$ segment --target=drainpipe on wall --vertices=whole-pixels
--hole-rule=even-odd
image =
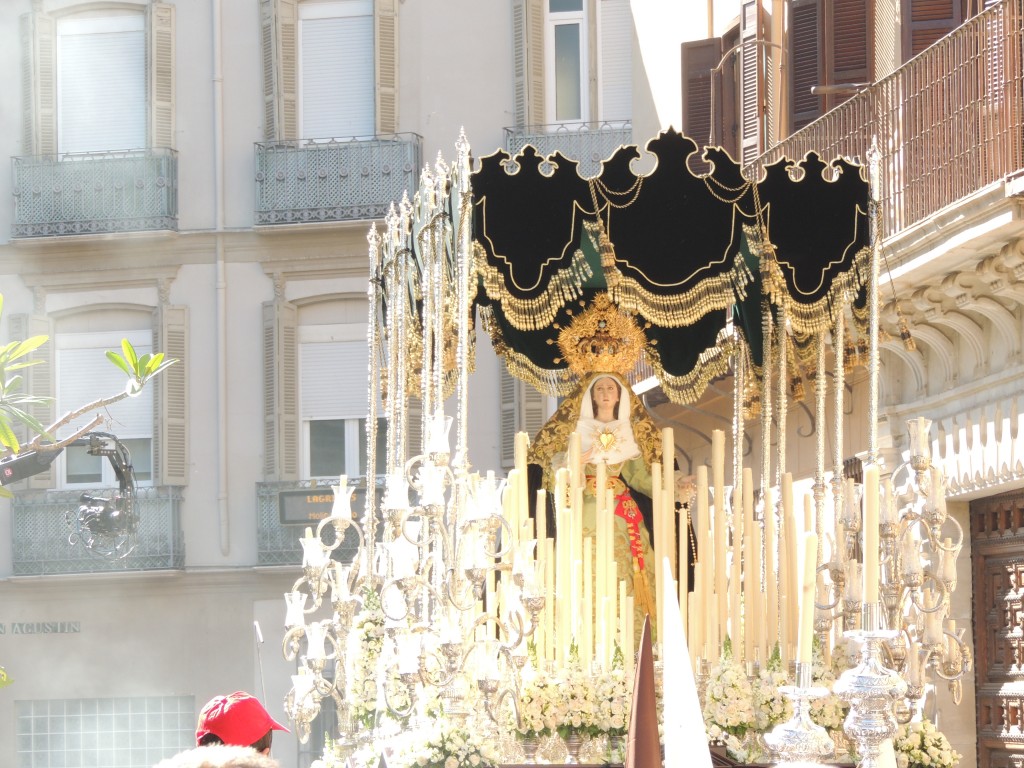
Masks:
[[[224,556],[230,553],[230,536],[228,494],[227,365],[227,294],[223,236],[224,231],[224,160],[222,18],[222,0],[213,0],[212,9],[213,62],[214,168],[215,249],[216,253],[216,310],[217,384],[217,495],[220,549]]]

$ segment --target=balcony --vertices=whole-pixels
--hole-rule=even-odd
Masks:
[[[262,566],[284,565],[299,566],[302,562],[302,550],[299,540],[304,534],[304,529],[307,525],[315,530],[320,519],[310,519],[299,522],[284,522],[280,507],[280,492],[317,489],[326,494],[333,494],[330,485],[308,480],[292,482],[257,483],[257,563]],[[352,478],[356,486],[352,499],[353,517],[361,523],[365,502],[365,480],[361,478]],[[358,549],[358,537],[351,527],[335,557],[348,563]],[[378,508],[383,486],[383,476],[378,481]],[[382,540],[383,525],[377,525],[377,541]]]
[[[178,488],[172,487],[138,488],[136,503],[139,520],[136,548],[125,559],[110,561],[92,553],[79,544],[69,544],[71,530],[65,520],[65,513],[77,511],[83,490],[19,492],[12,501],[12,523],[13,575],[48,575],[74,573],[118,572],[129,570],[180,569],[184,567],[184,545],[180,514],[181,496]],[[102,496],[111,494],[109,489],[85,489],[86,493]]]
[[[418,183],[422,138],[414,133],[363,140],[306,140],[255,144],[256,179],[255,225],[280,225],[314,222],[339,222],[383,218],[392,201],[400,200],[406,189],[413,193]]]
[[[602,161],[607,159],[622,145],[632,143],[632,126],[629,120],[621,121],[581,122],[505,128],[505,149],[514,156],[527,145],[532,145],[542,155],[548,155],[557,151],[579,163],[579,174],[584,177],[591,177],[600,173]]]
[[[1004,0],[976,16],[881,81],[870,86],[771,149],[745,170],[751,177],[763,167],[785,157],[796,159],[813,150],[826,160],[842,155],[865,163],[873,138],[877,138],[881,177],[881,208],[880,235],[884,240],[902,232],[995,183],[1004,182],[1024,170],[1024,11],[1019,0]]]
[[[13,158],[13,190],[15,205],[12,238],[25,238],[151,231],[175,231],[177,227],[177,154],[174,150],[157,148],[131,151],[19,157]]]

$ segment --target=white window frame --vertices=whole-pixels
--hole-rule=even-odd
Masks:
[[[153,332],[145,329],[121,332],[93,332],[81,333],[73,332],[56,334],[54,341],[56,353],[55,368],[58,383],[64,375],[73,375],[63,371],[62,353],[69,350],[84,349],[107,350],[121,351],[121,339],[127,339],[139,355],[153,352]],[[67,481],[67,452],[63,451],[58,457],[55,463],[57,469],[56,484],[58,488],[67,490],[103,487],[117,487],[118,481],[110,461],[105,457],[99,457],[101,464],[101,478],[99,482],[72,483]],[[152,487],[156,470],[153,466],[153,442],[155,438],[153,422],[150,418],[148,434],[126,432],[115,424],[110,428],[99,426],[93,431],[108,431],[123,441],[134,440],[149,440],[149,449],[150,480],[135,480],[138,487]],[[88,403],[64,403],[59,401],[60,385],[56,389],[58,396],[58,411],[64,413]],[[155,388],[151,385],[143,389],[138,397],[146,397],[151,404]],[[97,365],[114,366],[103,357],[97,361]],[[59,436],[67,437],[70,427],[63,427]],[[101,392],[96,396],[112,396],[117,392]],[[84,417],[76,422],[79,426],[88,420]]]
[[[570,124],[588,121],[590,112],[589,95],[589,31],[587,13],[587,0],[581,0],[581,11],[551,12],[549,0],[544,0],[545,20],[545,88],[546,102],[545,109],[549,117],[548,123]],[[576,118],[560,118],[557,113],[557,81],[555,47],[555,28],[559,25],[576,24],[579,32],[580,65],[579,69],[580,115]]]
[[[361,427],[359,422],[368,418],[368,409],[365,405],[358,411],[341,409],[337,412],[320,415],[307,414],[303,401],[301,372],[298,389],[300,428],[299,464],[301,477],[312,478],[311,470],[312,460],[310,453],[310,423],[314,421],[344,420],[345,466],[339,473],[352,477],[362,476],[364,468],[361,464],[363,458],[360,454],[359,445]],[[367,343],[367,326],[363,323],[329,325],[300,325],[298,331],[298,370],[302,372],[304,364],[303,357],[308,345],[320,343]],[[352,372],[353,385],[361,392],[366,393],[366,384],[358,372]],[[336,476],[316,475],[317,479]],[[378,407],[378,419],[382,411]]]
[[[147,76],[147,37],[146,18],[143,13],[120,10],[87,15],[81,14],[57,19],[55,55],[57,59],[56,74],[56,102],[57,148],[62,153],[95,152],[139,149],[147,147],[148,141],[147,112],[148,108],[146,80]],[[65,133],[65,118],[67,111],[64,103],[66,80],[60,76],[63,65],[61,61],[62,38],[66,36],[111,34],[124,32],[138,33],[143,45],[139,61],[141,69],[134,74],[142,87],[142,98],[137,107],[137,124],[133,130],[139,134],[134,146],[110,146],[103,144],[92,146],[82,146],[70,145]],[[120,109],[123,104],[107,105],[111,109]]]
[[[376,109],[375,100],[372,95],[376,88],[373,63],[376,44],[374,29],[374,0],[324,0],[317,2],[308,0],[298,5],[298,18],[296,64],[297,110],[299,136],[305,139],[348,138],[352,136],[338,136],[334,137],[310,135],[304,124],[304,100],[303,85],[304,81],[302,48],[304,33],[303,28],[304,22],[327,19],[350,17],[369,17],[370,23],[369,51],[371,59],[371,67],[369,72],[371,97],[368,107],[367,130],[358,133],[360,138],[370,138],[375,134],[376,122]]]

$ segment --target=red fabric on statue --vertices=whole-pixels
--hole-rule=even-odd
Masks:
[[[661,768],[662,763],[658,723],[650,618],[649,614],[644,621],[635,673],[632,710],[627,738],[625,768]]]

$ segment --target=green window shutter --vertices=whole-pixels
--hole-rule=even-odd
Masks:
[[[264,389],[264,476],[269,481],[288,481],[298,479],[297,361],[297,308],[283,300],[263,303]]]
[[[56,81],[55,26],[53,18],[43,13],[30,13],[21,16],[23,64],[22,80],[23,114],[23,135],[24,155],[51,155],[56,153]]]
[[[155,481],[161,485],[187,486],[189,477],[188,444],[188,306],[167,306],[157,310],[155,319],[153,349],[179,361],[160,374],[154,381],[154,411],[153,464]]]
[[[517,127],[543,123],[545,119],[544,66],[544,7],[541,0],[513,0],[512,9],[514,96],[514,112]]]
[[[31,353],[28,359],[41,362],[21,370],[23,378],[23,391],[38,397],[51,398],[48,402],[33,404],[28,407],[28,412],[43,425],[48,426],[56,420],[54,398],[56,390],[56,384],[54,376],[54,328],[49,318],[43,315],[16,314],[10,316],[9,327],[11,340],[23,340],[34,336],[43,335],[48,337],[49,341]],[[56,474],[52,464],[46,471],[26,479],[27,487],[31,489],[47,489],[55,487]],[[25,429],[18,429],[19,440],[26,441],[32,438]]]
[[[148,58],[148,81],[150,117],[149,121],[150,147],[174,148],[175,137],[175,6],[166,3],[156,2],[148,8],[148,34],[147,38]]]
[[[376,130],[378,134],[390,134],[398,131],[397,108],[397,12],[395,0],[375,0],[375,34]]]
[[[295,0],[260,0],[261,16],[261,48],[264,106],[264,138],[269,141],[298,139],[297,84],[297,8]]]
[[[538,390],[511,375],[503,363],[499,374],[500,399],[500,451],[502,468],[506,471],[513,468],[515,463],[515,437],[518,432],[526,432],[532,441],[546,420],[545,398]]]

